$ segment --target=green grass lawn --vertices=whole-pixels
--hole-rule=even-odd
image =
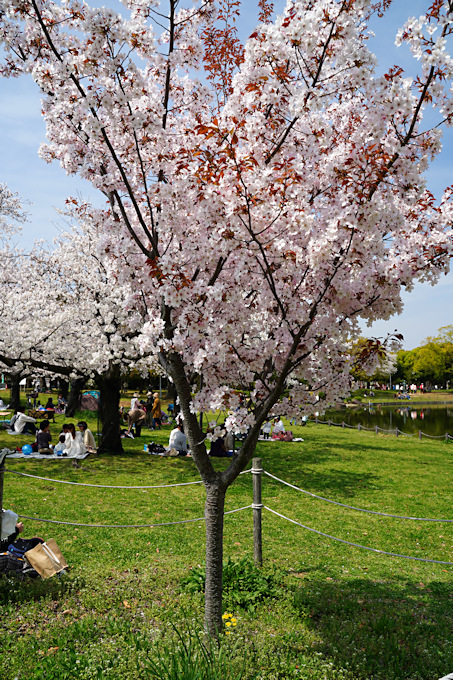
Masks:
[[[205,675],[176,670],[159,676],[156,666],[170,668],[170,658],[183,659],[185,644],[200,674],[204,663],[197,634],[203,622],[203,595],[180,581],[204,563],[204,521],[145,529],[104,529],[26,521],[26,536],[55,537],[72,569],[64,578],[29,584],[0,578],[0,600],[3,653],[0,662],[0,678],[90,679],[195,678],[378,680],[436,680],[453,671],[453,595],[451,566],[404,559],[365,551],[313,533],[263,511],[263,571],[242,562],[243,575],[230,587],[227,604],[238,624],[222,637],[221,653],[213,652],[217,663]],[[267,471],[303,489],[339,502],[380,512],[419,517],[452,519],[451,502],[453,443],[417,441],[310,424],[294,431],[306,441],[302,443],[261,442],[256,451]],[[203,517],[204,490],[202,485],[154,489],[105,489],[66,485],[5,473],[3,505],[25,516],[89,524],[151,524]],[[453,561],[453,524],[404,520],[366,514],[325,503],[263,477],[263,503],[286,516],[328,535],[385,551],[442,561]],[[167,445],[170,425],[159,432],[144,430],[141,439],[124,440],[124,455],[89,457],[76,469],[70,461],[7,460],[6,469],[58,480],[124,486],[168,484],[199,480],[192,460],[154,457],[143,452],[143,445],[153,440]],[[251,509],[225,516],[225,557],[235,561],[253,557],[253,522]],[[226,511],[252,503],[252,475],[246,474],[239,477],[227,494]],[[0,447],[30,442],[32,437],[10,437],[0,430]],[[51,429],[55,442],[63,417]],[[222,469],[229,461],[220,458],[213,464]],[[88,423],[96,431],[94,418]]]

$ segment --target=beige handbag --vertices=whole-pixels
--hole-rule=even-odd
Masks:
[[[43,579],[47,579],[68,567],[67,563],[54,539],[52,538],[45,542],[36,546],[32,549],[26,552],[24,556],[31,566],[40,574]]]

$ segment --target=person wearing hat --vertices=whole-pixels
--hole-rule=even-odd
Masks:
[[[154,399],[152,407],[152,429],[161,429],[161,419],[162,415],[161,410],[161,402],[159,398],[159,394],[157,392],[153,394],[153,399]]]
[[[132,396],[131,401],[131,409],[129,410],[133,410],[135,408],[140,408],[139,395],[136,391]]]

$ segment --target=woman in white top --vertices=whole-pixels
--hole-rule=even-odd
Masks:
[[[83,436],[81,432],[76,432],[75,428],[73,423],[63,425],[63,430],[65,433],[65,446],[64,453],[71,457],[77,457],[86,453],[86,448],[83,440]]]
[[[95,439],[86,422],[85,421],[81,421],[77,424],[83,437],[83,441],[85,446],[88,451],[97,451],[97,447],[96,444]]]
[[[275,418],[274,422],[273,435],[275,435],[280,434],[285,432],[285,427],[282,420],[278,418]]]

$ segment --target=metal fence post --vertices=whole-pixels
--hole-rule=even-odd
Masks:
[[[263,473],[261,458],[253,458],[252,465],[253,491],[253,501],[252,505],[253,513],[253,527],[254,549],[254,560],[255,564],[261,566],[263,561],[262,556],[262,524],[261,520],[262,516],[262,507],[263,509],[261,490],[261,477]]]

